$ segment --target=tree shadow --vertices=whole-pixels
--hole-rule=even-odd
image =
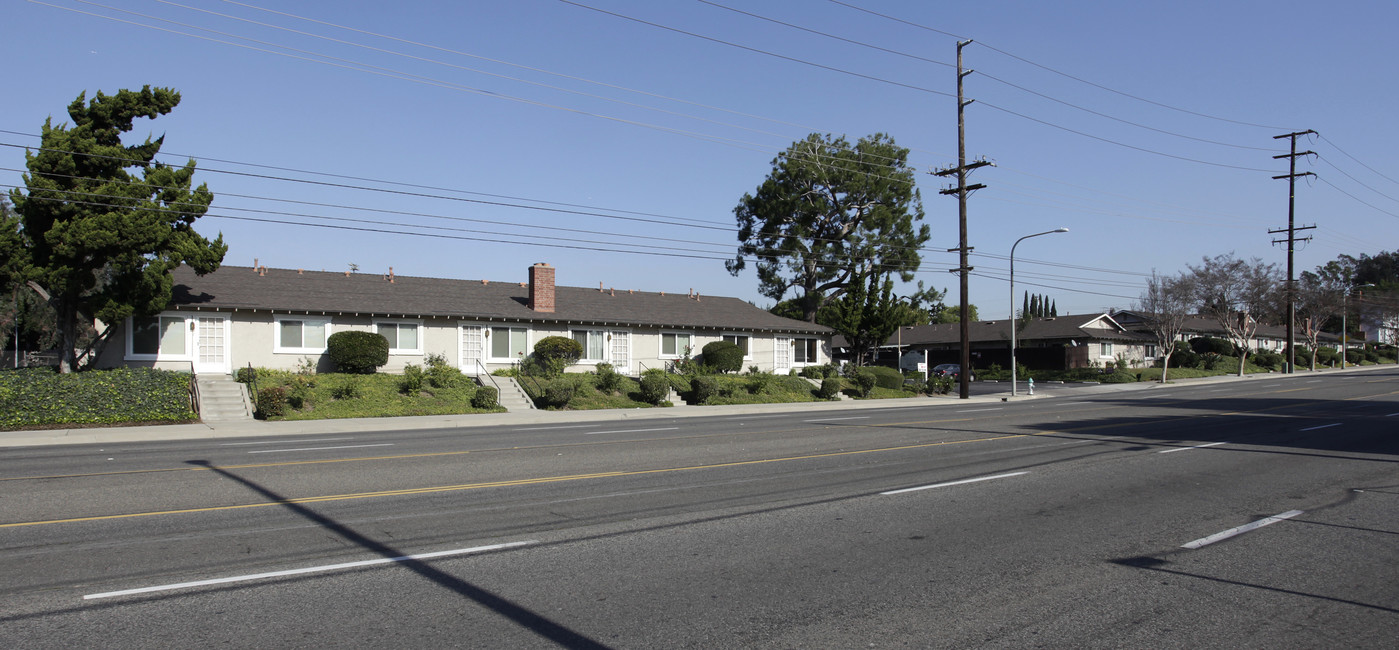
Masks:
[[[350,542],[384,558],[398,558],[395,563],[504,617],[540,636],[566,648],[589,649],[605,649],[607,646],[563,625],[496,594],[436,568],[427,562],[409,557],[406,553],[366,536],[351,528],[241,476],[202,460],[194,460],[187,463],[205,468],[238,483]]]

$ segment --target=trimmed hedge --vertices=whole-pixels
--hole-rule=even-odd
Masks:
[[[60,374],[47,367],[0,371],[0,429],[14,430],[29,427],[69,424],[115,424],[135,422],[180,422],[196,420],[198,416],[191,410],[189,389],[191,378],[189,374],[144,368],[107,370]]]
[[[705,345],[702,350],[701,360],[704,366],[711,371],[723,373],[736,372],[742,369],[743,361],[743,351],[736,344],[726,341],[715,341]]]
[[[534,346],[533,355],[543,371],[546,377],[557,377],[562,374],[567,366],[576,363],[583,353],[582,345],[576,340],[568,337],[558,336],[549,336],[538,341]]]
[[[878,387],[899,390],[903,388],[903,374],[898,370],[893,368],[882,366],[866,366],[864,370],[874,375]]]
[[[327,354],[339,372],[354,374],[374,374],[377,368],[386,364],[388,359],[389,345],[387,339],[378,333],[358,330],[335,332],[327,340]]]

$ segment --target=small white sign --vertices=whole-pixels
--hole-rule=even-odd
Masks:
[[[918,362],[917,365],[917,371],[922,372],[926,372],[928,369],[928,364],[925,362]]]

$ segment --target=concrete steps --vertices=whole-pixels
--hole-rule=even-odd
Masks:
[[[253,419],[253,409],[246,385],[233,381],[229,375],[198,375],[196,379],[199,393],[200,420],[208,421],[227,422]]]
[[[498,403],[512,413],[536,409],[536,406],[516,380],[514,377],[495,376],[477,378],[478,383],[484,386],[499,387]]]

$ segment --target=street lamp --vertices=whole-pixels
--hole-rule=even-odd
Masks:
[[[1010,363],[1012,376],[1011,387],[1011,396],[1015,397],[1017,393],[1016,385],[1017,377],[1016,346],[1016,319],[1014,309],[1015,304],[1014,287],[1014,259],[1015,249],[1022,240],[1045,235],[1068,232],[1068,228],[1061,227],[1054,230],[1037,233],[1021,237],[1013,244],[1010,255],[1010,322],[1011,334]]]

